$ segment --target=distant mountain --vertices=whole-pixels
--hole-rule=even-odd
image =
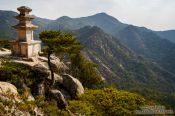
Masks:
[[[74,33],[82,44],[84,44],[86,47],[84,51],[87,57],[89,58],[98,65],[101,73],[105,78],[107,82],[121,89],[126,89],[132,91],[136,91],[145,96],[152,99],[157,99],[157,96],[152,97],[152,94],[159,94],[160,99],[161,103],[165,103],[174,92],[175,90],[175,84],[174,86],[175,79],[175,75],[166,71],[157,64],[149,61],[141,56],[138,56],[133,52],[126,47],[115,38],[108,34],[104,32],[104,31],[97,27],[85,27],[78,30],[74,31]],[[175,98],[172,98],[172,101],[175,100]],[[147,90],[147,93],[143,92]],[[165,97],[164,95],[168,96],[169,97]]]
[[[48,27],[46,28],[53,29],[59,30],[57,29],[64,30],[73,30],[81,28],[85,26],[95,26],[99,27],[106,32],[110,34],[115,35],[116,33],[117,32],[127,26],[127,24],[124,24],[119,21],[113,17],[108,15],[105,13],[101,13],[91,16],[79,18],[72,18],[65,16],[64,16],[60,18],[59,18],[46,26]]]
[[[32,21],[33,23],[34,24],[38,26],[38,29],[36,29],[36,33],[38,33],[46,29],[46,26],[53,21],[53,20],[41,18],[36,16],[33,16],[36,18]]]
[[[74,33],[82,44],[86,46],[85,50],[87,55],[91,59],[95,62],[100,65],[101,73],[102,71],[103,75],[107,80],[108,82],[108,78],[113,77],[118,78],[116,77],[120,77],[118,74],[118,72],[124,71],[123,70],[122,68],[125,62],[129,62],[129,58],[131,57],[131,59],[134,58],[133,61],[135,58],[134,54],[130,51],[118,41],[111,36],[102,31],[101,29],[97,27],[92,27],[88,26],[75,31],[74,32]],[[123,64],[120,64],[121,63]]]
[[[15,16],[18,14],[16,12],[10,11],[4,11],[0,10],[0,37],[3,38],[16,38],[13,36],[17,36],[16,31],[12,28],[10,27],[16,24],[17,20],[14,19],[14,15]]]
[[[127,27],[121,31],[120,31],[118,35],[121,42],[123,43],[132,50],[138,55],[142,55],[147,58],[157,63],[162,67],[168,71],[175,74],[175,44],[165,39],[163,39],[158,36],[152,31],[146,31],[134,26],[129,26]]]
[[[159,31],[155,32],[156,34],[160,36],[160,37],[168,40],[174,43],[175,43],[175,30],[170,30],[166,31]]]

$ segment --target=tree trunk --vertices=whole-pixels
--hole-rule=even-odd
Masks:
[[[48,60],[48,63],[49,69],[51,73],[51,84],[53,87],[54,84],[54,80],[55,82],[54,77],[54,72],[51,66],[51,63],[50,58],[51,54],[48,54],[48,58],[47,56]]]

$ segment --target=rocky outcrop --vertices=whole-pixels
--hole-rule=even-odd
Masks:
[[[36,58],[31,58],[27,60],[19,59],[15,59],[12,61],[18,64],[26,67],[30,70],[35,73],[35,75],[37,78],[38,82],[36,84],[35,90],[39,90],[38,91],[34,91],[39,95],[44,95],[44,89],[47,89],[43,87],[44,85],[40,83],[43,82],[45,80],[51,80],[51,76],[50,71],[47,64],[47,58],[43,57],[34,57]],[[73,98],[78,95],[84,93],[84,89],[81,83],[78,79],[75,78],[70,75],[66,74],[60,75],[62,76],[58,75],[61,74],[56,72],[59,72],[61,70],[66,70],[68,69],[66,65],[64,63],[60,62],[59,58],[58,58],[54,56],[51,57],[52,65],[55,69],[54,78],[55,76],[55,82],[59,83],[59,84],[63,85]],[[64,74],[64,71],[63,72]]]
[[[54,56],[51,57],[51,65],[54,70],[55,84],[54,86],[50,86],[51,75],[48,66],[46,57],[39,57],[41,56],[33,58],[28,59],[24,58],[13,58],[12,61],[20,65],[25,67],[30,70],[31,73],[32,71],[32,77],[30,78],[35,80],[35,82],[30,85],[29,84],[30,88],[22,81],[17,82],[16,86],[10,85],[7,84],[7,85],[13,92],[14,93],[18,94],[16,87],[18,88],[20,89],[24,89],[24,93],[28,99],[28,101],[33,101],[35,100],[33,96],[39,96],[37,95],[48,97],[48,96],[54,98],[57,102],[59,107],[62,108],[66,108],[68,104],[67,104],[66,100],[69,99],[75,98],[78,95],[80,95],[84,93],[84,89],[80,81],[77,79],[68,74],[65,74],[65,73],[68,69],[68,68],[64,63],[60,61],[60,59]],[[1,72],[0,76],[6,77],[7,73],[11,74],[7,71],[6,71],[2,73]],[[4,87],[6,87],[6,85],[1,85],[3,86],[2,90],[0,85],[0,91],[1,91],[5,91]],[[36,106],[36,108],[32,110],[35,110],[35,113],[39,112],[39,114],[42,114],[42,112],[38,111]]]
[[[84,89],[81,83],[78,79],[75,78],[70,75],[66,74],[64,74],[62,75],[63,79],[63,85],[70,93],[73,98],[77,96],[78,95],[80,95],[84,93]]]
[[[17,64],[25,66],[32,70],[34,72],[38,73],[38,75],[37,76],[45,78],[43,77],[45,77],[49,79],[50,79],[50,73],[47,62],[48,61],[46,57],[42,57],[41,56],[37,57],[34,57],[27,59],[24,58],[14,59],[13,62],[17,63]],[[63,73],[69,69],[64,63],[60,61],[60,59],[54,56],[51,56],[51,65],[54,70],[56,79],[56,81],[57,79],[60,83],[62,80],[60,76],[58,76],[58,74]]]

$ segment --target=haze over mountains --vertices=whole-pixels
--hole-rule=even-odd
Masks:
[[[175,44],[172,42],[175,42],[175,32],[174,30],[159,32],[153,31],[147,28],[134,26],[122,23],[113,17],[108,15],[105,13],[100,13],[95,15],[86,17],[78,18],[72,18],[65,16],[59,18],[55,20],[44,19],[38,17],[32,22],[39,27],[36,31],[36,39],[38,33],[45,29],[60,30],[69,31],[75,34],[79,41],[85,46],[84,53],[93,61],[98,64],[100,72],[106,80],[106,82],[115,86],[119,88],[128,90],[137,91],[143,95],[147,96],[149,98],[159,100],[164,104],[170,105],[175,104]],[[0,37],[3,38],[13,39],[16,38],[16,32],[10,27],[18,22],[12,17],[17,15],[17,13],[10,11],[0,11]],[[158,94],[158,96],[148,95],[144,92]],[[171,98],[171,102],[167,101]]]

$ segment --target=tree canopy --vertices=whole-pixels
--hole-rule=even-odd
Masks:
[[[54,53],[58,54],[63,53],[69,53],[69,54],[73,53],[80,52],[80,51],[82,47],[82,46],[71,33],[58,31],[57,31],[48,30],[44,31],[39,34],[39,38],[40,38],[44,45],[44,49],[43,49],[46,54],[50,54]]]
[[[71,33],[58,31],[57,31],[48,30],[44,31],[39,34],[39,38],[40,38],[44,45],[44,46],[43,50],[46,55],[47,55],[48,61],[48,65],[51,72],[52,84],[53,86],[54,82],[54,72],[51,66],[51,61],[50,59],[51,55],[55,53],[56,54],[69,53],[67,54],[79,53],[82,47],[81,45]]]

